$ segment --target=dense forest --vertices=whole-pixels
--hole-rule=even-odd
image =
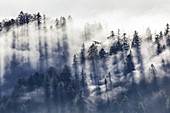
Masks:
[[[136,31],[132,34],[122,33],[120,29],[116,31],[105,31],[105,30],[101,23],[85,24],[83,28],[76,28],[74,25],[75,22],[71,16],[52,19],[38,13],[36,14],[29,14],[21,11],[15,19],[6,19],[0,22],[0,85],[0,113],[170,113],[170,58],[170,35],[169,24],[165,23],[165,27],[162,31],[153,33],[148,27],[145,34],[141,34]]]

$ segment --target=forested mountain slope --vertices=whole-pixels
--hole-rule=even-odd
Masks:
[[[70,15],[68,18],[62,17],[55,19],[49,18],[39,13],[32,15],[21,11],[17,18],[0,22],[0,51],[1,87],[0,112],[5,113],[98,113],[169,113],[170,111],[170,59],[170,43],[169,24],[167,24],[163,30],[153,35],[148,27],[145,34],[141,34],[136,31],[132,34],[122,33],[120,29],[116,31],[111,31],[111,34],[103,27],[101,23],[89,24],[85,24],[83,28],[79,28],[73,25],[75,22]]]

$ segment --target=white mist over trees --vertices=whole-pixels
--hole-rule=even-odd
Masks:
[[[0,45],[1,93],[0,110],[5,113],[27,113],[42,112],[42,110],[46,113],[78,113],[82,112],[86,113],[97,112],[102,113],[104,112],[109,113],[113,111],[116,113],[131,113],[135,112],[140,113],[148,113],[151,111],[155,112],[155,107],[160,105],[159,101],[162,101],[160,112],[168,112],[170,110],[169,103],[169,99],[170,93],[168,89],[169,81],[169,69],[170,63],[169,59],[170,53],[169,49],[170,45],[169,24],[160,32],[153,34],[149,28],[146,29],[146,34],[141,34],[135,30],[133,34],[123,33],[120,28],[116,31],[111,31],[111,35],[101,23],[85,24],[83,28],[79,29],[73,24],[77,22],[70,16],[52,19],[38,13],[32,15],[21,11],[16,19],[5,20],[0,23]],[[150,103],[147,99],[151,99]]]

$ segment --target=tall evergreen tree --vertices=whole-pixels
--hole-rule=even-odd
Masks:
[[[78,59],[76,55],[74,55],[73,58],[73,70],[74,68],[75,79],[78,79]]]
[[[138,35],[137,31],[135,31],[133,36],[132,47],[134,47],[139,48],[141,44],[140,39]]]
[[[60,76],[60,80],[66,83],[66,84],[70,84],[71,80],[71,72],[70,68],[66,65],[65,65],[62,72]]]
[[[162,52],[162,48],[160,42],[159,43],[160,38],[159,40],[159,35],[156,35],[155,39],[156,47],[157,45],[156,52],[157,56],[158,55]]]
[[[165,36],[167,36],[169,32],[169,28],[170,30],[169,25],[167,22],[165,33]]]
[[[157,91],[159,87],[158,88],[158,84],[157,80],[158,82],[156,75],[156,70],[154,65],[152,64],[151,63],[150,72],[151,76],[153,77],[151,86],[151,90],[156,92]]]
[[[36,18],[39,26],[41,23],[41,18],[42,18],[39,12],[38,12],[36,16]]]
[[[109,89],[112,90],[113,85],[111,75],[110,71],[108,75],[109,77]]]
[[[2,26],[2,22],[0,22],[0,30],[1,32],[3,27]]]
[[[140,66],[141,70],[143,68],[143,64],[141,50],[141,37],[140,39],[136,30],[134,33],[132,44],[132,48],[135,48],[136,53],[137,57],[138,64],[139,62],[141,65],[140,64],[141,68]]]
[[[129,49],[129,44],[128,40],[126,36],[126,33],[124,33],[123,36],[123,46],[122,44],[123,48],[122,46],[123,50],[123,51],[127,52]]]
[[[152,36],[150,28],[147,28],[146,31],[146,37],[147,41],[152,41]]]
[[[96,45],[94,44],[92,44],[89,48],[88,53],[88,57],[90,61],[91,59],[92,70],[91,71],[93,72],[94,78],[95,82],[94,80],[95,84],[97,84],[98,80],[97,75],[98,77],[98,70],[97,65],[98,61],[97,63],[98,57],[98,50]]]
[[[104,49],[102,48],[99,52],[99,57],[102,59],[106,57],[106,53]]]
[[[105,85],[106,93],[108,90],[107,83],[107,79],[105,77]]]
[[[85,52],[85,46],[83,42],[82,48],[80,54],[80,63],[83,65],[85,65],[85,59],[86,61]]]
[[[84,89],[86,89],[87,85],[86,81],[85,76],[84,70],[82,68],[81,77],[82,77],[80,83],[81,83],[81,87]]]
[[[135,70],[135,65],[134,67],[133,58],[131,50],[129,55],[127,55],[126,60],[125,71],[125,75]]]
[[[22,10],[18,16],[18,23],[19,25],[23,25],[25,22],[25,16]]]

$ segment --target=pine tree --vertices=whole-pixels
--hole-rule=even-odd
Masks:
[[[81,87],[84,89],[86,89],[87,85],[85,78],[85,74],[83,69],[82,68],[81,77],[82,77],[80,83],[81,83]]]
[[[123,48],[122,46],[123,50],[123,51],[127,52],[129,49],[129,45],[128,40],[126,36],[126,33],[124,33],[123,36],[123,46],[122,44]]]
[[[71,72],[70,68],[66,65],[65,65],[62,72],[60,76],[61,81],[65,82],[66,84],[70,84],[71,80]]]
[[[39,26],[41,23],[41,16],[39,12],[38,13],[36,16],[36,18]]]
[[[25,17],[23,12],[22,10],[18,16],[18,23],[19,25],[23,25],[25,22]]]
[[[106,57],[106,53],[104,49],[102,48],[99,52],[99,57],[102,59]]]
[[[169,24],[167,23],[165,32],[165,36],[167,36],[169,32]]]
[[[85,59],[86,61],[85,54],[85,46],[83,42],[82,48],[80,54],[80,62],[83,66],[85,63]]]
[[[152,41],[152,36],[150,28],[147,28],[146,31],[146,37],[147,41]]]
[[[74,55],[73,58],[73,67],[76,80],[77,78],[78,80],[78,60],[76,55]]]
[[[107,83],[107,79],[105,77],[105,85],[106,93],[108,90]]]
[[[113,83],[112,82],[111,73],[109,71],[109,89],[112,90]]]
[[[110,54],[112,55],[113,54],[117,54],[118,52],[123,50],[123,46],[121,42],[120,38],[118,38],[117,42],[113,43],[113,44],[110,48]]]
[[[16,47],[16,34],[14,30],[13,32],[13,36],[12,45],[12,49],[15,49]]]
[[[155,40],[156,45],[157,43],[157,47],[156,52],[158,56],[162,51],[162,48],[159,41],[160,39],[159,40],[159,35],[156,35]]]
[[[134,47],[139,48],[141,44],[137,31],[135,31],[134,34],[132,43],[132,47]]]
[[[102,94],[101,89],[98,83],[96,90],[96,95],[98,96]]]
[[[137,57],[138,64],[139,62],[140,64],[140,68],[142,69],[143,68],[143,64],[141,50],[141,37],[140,39],[136,30],[134,33],[132,44],[132,48],[135,48],[136,53]]]
[[[97,78],[98,70],[97,65],[98,61],[97,63],[98,57],[98,50],[96,45],[94,44],[92,44],[89,48],[88,52],[88,56],[89,60],[91,60],[92,71],[94,75],[95,81],[95,85],[97,82]]]
[[[89,48],[88,53],[88,57],[92,60],[96,59],[98,56],[97,52],[98,54],[98,51],[97,46],[94,44],[92,44]]]
[[[60,28],[60,23],[58,18],[56,18],[55,22],[57,30],[58,29]]]
[[[32,75],[28,78],[27,83],[28,81],[28,88],[31,92],[34,88],[34,84],[33,75]]]
[[[0,30],[1,32],[3,27],[2,26],[2,22],[0,22]]]
[[[63,31],[64,29],[65,31],[66,25],[66,21],[65,17],[61,17],[60,20],[60,25]]]
[[[135,71],[135,65],[134,67],[133,58],[131,50],[129,56],[128,54],[126,58],[126,62],[125,69],[126,67],[125,71],[125,75],[133,71],[134,69]]]
[[[155,66],[152,64],[151,63],[150,72],[151,76],[153,77],[151,86],[152,88],[151,87],[152,91],[156,91],[154,92],[158,91],[159,86],[157,81],[156,72]]]

